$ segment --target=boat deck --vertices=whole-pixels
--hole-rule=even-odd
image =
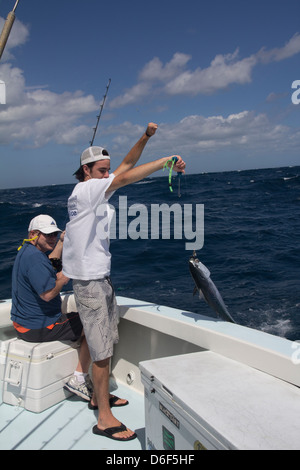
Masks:
[[[130,401],[128,406],[112,409],[115,417],[137,433],[137,439],[125,443],[92,434],[92,427],[97,423],[97,413],[88,409],[87,403],[73,396],[40,413],[36,413],[1,402],[2,396],[0,387],[0,449],[33,450],[146,450],[145,431],[144,387],[141,378],[141,368],[157,381],[157,398],[162,394],[164,400],[169,400],[168,394],[172,389],[172,403],[176,416],[185,412],[196,422],[201,421],[204,428],[219,429],[219,417],[222,421],[222,431],[217,431],[230,445],[225,448],[250,449],[270,449],[299,449],[300,424],[293,418],[300,415],[300,363],[294,359],[299,344],[255,330],[176,309],[131,299],[118,297],[120,316],[120,340],[115,349],[111,369],[111,392]],[[158,441],[154,442],[159,421],[153,411],[159,401],[148,393],[146,401],[147,435],[151,448],[162,449],[161,428]],[[9,306],[9,302],[0,304],[0,340],[10,340]],[[72,312],[72,295],[64,299]],[[193,354],[197,355],[196,366],[192,367]],[[193,433],[188,448],[195,443]],[[180,370],[178,366],[178,357],[183,361]],[[238,423],[237,429],[232,428],[232,423]],[[202,409],[196,410],[196,406],[201,405]],[[206,448],[221,448],[217,445]],[[145,370],[145,362],[149,363]],[[5,347],[2,352],[3,360]]]
[[[0,450],[131,450],[145,450],[144,396],[121,384],[111,392],[129,400],[128,406],[113,409],[114,416],[137,433],[137,438],[127,442],[115,441],[92,433],[92,428],[97,422],[97,411],[88,410],[87,402],[75,396],[70,397],[46,410],[40,413],[35,413],[28,411],[23,408],[2,403],[2,394],[1,389],[0,416]]]

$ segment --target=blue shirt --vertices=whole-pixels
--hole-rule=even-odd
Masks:
[[[56,286],[56,273],[51,263],[46,254],[42,252],[30,243],[26,243],[18,253],[14,264],[12,276],[12,299],[11,320],[24,327],[30,329],[38,329],[46,327],[56,322],[61,315],[61,299],[59,294],[53,299],[48,302],[41,299],[40,295]]]

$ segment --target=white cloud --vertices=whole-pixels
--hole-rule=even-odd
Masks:
[[[6,102],[11,104],[9,105],[14,105],[21,104],[24,98],[24,94],[25,80],[23,75],[23,71],[19,68],[15,67],[8,63],[4,63],[3,65],[0,65],[0,79],[4,81],[6,85]]]
[[[130,104],[134,103],[138,101],[145,96],[147,96],[151,89],[151,86],[147,83],[143,82],[145,83],[139,83],[131,88],[131,89],[127,91],[122,95],[114,99],[110,102],[110,107],[113,108],[117,108]]]
[[[222,55],[217,55],[208,68],[202,70],[199,68],[192,72],[190,71],[184,72],[166,84],[165,91],[169,94],[191,94],[195,95],[200,93],[203,94],[208,94],[213,93],[218,90],[223,89],[233,83],[242,84],[249,83],[251,80],[251,75],[252,69],[256,62],[255,58],[251,57],[238,61],[236,61],[237,50],[234,54]]]
[[[22,145],[36,147],[42,146],[49,142],[55,142],[59,144],[75,144],[83,139],[91,138],[91,128],[82,124],[86,114],[98,110],[99,105],[91,95],[86,95],[80,91],[58,94],[45,89],[45,86],[40,87],[26,87],[23,71],[4,60],[12,58],[11,51],[14,47],[22,44],[27,40],[29,32],[27,27],[20,22],[16,20],[5,50],[6,56],[3,55],[0,67],[0,79],[6,83],[6,105],[0,107],[0,144],[7,144],[12,143],[17,146]]]
[[[241,161],[236,164],[243,166],[243,156],[254,159],[263,152],[274,155],[289,151],[293,152],[299,148],[300,142],[300,132],[295,133],[294,129],[288,126],[274,123],[266,114],[245,110],[241,112],[225,116],[221,115],[207,117],[200,115],[189,115],[177,122],[171,124],[165,123],[160,124],[156,133],[144,151],[144,161],[151,160],[167,155],[178,154],[189,161],[189,166],[205,158],[208,162],[211,155],[219,154],[221,158],[228,159],[228,154],[237,152]],[[103,139],[112,138],[108,149],[113,157],[124,156],[124,150],[128,150],[145,129],[128,121],[116,126],[112,125],[104,129],[102,135]]]
[[[275,61],[280,61],[288,58],[299,53],[300,51],[300,34],[296,33],[283,47],[279,48],[275,48],[268,51],[263,48],[256,54],[257,59],[263,63],[267,63]]]
[[[57,94],[47,90],[40,89],[33,91],[25,91],[25,85],[21,71],[18,69],[9,67],[9,80],[5,79],[7,94],[7,105],[0,110],[0,144],[12,142],[17,145],[19,142],[36,147],[42,146],[50,141],[58,143],[70,144],[74,144],[80,141],[83,137],[88,138],[91,134],[91,127],[82,125],[85,115],[98,109],[98,105],[92,95],[85,96],[80,90],[73,93],[66,92],[61,94]],[[7,73],[2,74],[4,66],[0,66],[0,77],[4,76],[7,77]]]
[[[196,157],[201,158],[201,155],[224,149],[237,150],[242,153],[253,153],[260,152],[262,149],[274,152],[282,150],[282,147],[289,148],[294,148],[296,144],[300,145],[300,135],[296,136],[292,129],[287,126],[275,124],[264,114],[257,114],[254,112],[245,110],[239,113],[226,116],[219,115],[207,117],[199,115],[191,115],[174,124],[162,124],[159,128],[154,139],[151,143],[151,152],[162,154],[177,153],[183,156]]]
[[[191,56],[186,54],[180,53],[175,53],[170,61],[164,66],[160,59],[156,57],[149,62],[143,69],[139,75],[139,80],[151,81],[155,80],[164,81],[174,78],[177,74],[181,72],[182,68],[184,68],[187,63],[191,58]]]
[[[7,105],[0,107],[0,144],[13,144],[19,146],[40,147],[50,142],[67,145],[73,145],[88,140],[91,136],[91,127],[84,125],[85,116],[99,109],[99,104],[92,95],[85,95],[82,91],[59,93],[54,93],[43,86],[27,87],[23,71],[5,60],[0,66],[0,80],[5,80],[7,92]],[[284,145],[288,148],[296,148],[300,143],[299,133],[293,133],[289,127],[274,124],[266,115],[245,111],[227,116],[218,115],[207,117],[199,115],[191,115],[174,124],[161,124],[155,137],[146,151],[158,156],[171,153],[179,153],[192,156],[222,149],[241,149],[254,152],[261,148],[277,151]],[[240,58],[238,49],[231,54],[216,55],[207,68],[202,69],[198,67],[193,70],[189,65],[192,56],[177,52],[165,65],[157,56],[148,62],[140,72],[137,83],[123,94],[111,101],[110,106],[116,108],[140,101],[154,93],[163,93],[171,95],[187,94],[213,93],[232,84],[244,84],[250,82],[253,69],[257,63],[282,60],[300,52],[300,35],[296,33],[284,47],[267,51],[262,49],[258,53],[246,58]],[[121,126],[109,126],[102,129],[102,136],[112,142],[114,151],[122,155],[143,132],[143,127],[125,121]],[[18,22],[14,24],[15,38],[8,48],[9,54],[13,48],[27,40],[29,30]]]
[[[156,57],[146,64],[139,74],[137,84],[118,97],[111,101],[110,106],[116,108],[129,104],[135,103],[152,94],[157,93],[172,95],[181,95],[188,94],[192,95],[203,94],[211,94],[235,84],[242,85],[251,82],[253,69],[258,63],[262,63],[266,64],[271,62],[284,60],[297,54],[300,52],[300,34],[296,33],[283,47],[269,50],[263,48],[255,54],[245,58],[239,58],[239,50],[223,55],[218,53],[207,68],[202,69],[198,66],[195,70],[187,69],[187,63],[193,58],[189,55],[181,53],[175,53],[170,61],[164,65],[159,58]]]

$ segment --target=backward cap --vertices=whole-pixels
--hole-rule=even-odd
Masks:
[[[81,156],[80,162],[82,166],[83,165],[89,163],[95,162],[101,160],[107,159],[110,160],[110,157],[106,149],[97,146],[93,146],[84,150]]]
[[[79,171],[82,165],[94,162],[101,160],[110,160],[110,157],[107,150],[101,147],[97,146],[90,146],[82,152],[80,160],[80,166],[78,170],[73,174],[75,174]]]

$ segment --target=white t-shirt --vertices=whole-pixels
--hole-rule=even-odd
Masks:
[[[104,277],[110,275],[111,259],[111,255],[109,251],[109,231],[110,225],[114,212],[108,203],[109,198],[112,196],[113,192],[106,193],[115,176],[114,174],[110,174],[109,178],[95,179],[91,179],[85,182],[81,182],[77,184],[68,200],[68,209],[70,221],[67,223],[62,257],[63,273],[68,277],[72,279],[89,280],[99,279]]]

